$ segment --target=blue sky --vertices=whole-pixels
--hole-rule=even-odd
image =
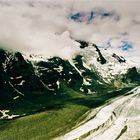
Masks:
[[[123,51],[132,51],[129,49],[133,49],[133,43],[126,41],[122,41],[122,43],[120,47],[122,50]]]

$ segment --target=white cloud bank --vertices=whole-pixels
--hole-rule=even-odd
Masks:
[[[25,52],[38,53],[42,53],[46,55],[50,56],[54,55],[59,56],[66,58],[71,57],[74,53],[79,51],[78,44],[69,38],[59,35],[65,31],[69,31],[72,37],[77,39],[81,39],[93,42],[100,46],[104,45],[109,41],[112,47],[112,51],[120,51],[124,55],[137,62],[140,62],[140,13],[140,0],[43,0],[8,0],[0,0],[0,42],[3,46]],[[90,23],[84,22],[76,22],[70,19],[70,15],[79,12],[83,12],[87,13],[95,10],[96,9],[103,9],[113,13],[118,17],[118,21],[111,17],[105,18],[97,18]],[[119,47],[122,41],[132,42],[133,48],[128,51],[123,52]]]

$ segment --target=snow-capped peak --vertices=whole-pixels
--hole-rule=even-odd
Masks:
[[[85,66],[86,64],[86,67],[90,68],[90,69],[98,71],[98,72],[105,80],[109,80],[113,78],[114,78],[115,75],[120,75],[126,73],[128,69],[134,67],[135,65],[132,61],[128,60],[127,60],[122,56],[118,54],[116,54],[110,50],[108,49],[100,48],[97,52],[97,48],[92,44],[89,44],[89,46],[81,50],[80,54],[84,63]],[[105,61],[106,62],[102,64],[100,61],[100,56],[98,55],[103,55],[102,56]],[[100,51],[100,54],[99,53],[98,51]]]

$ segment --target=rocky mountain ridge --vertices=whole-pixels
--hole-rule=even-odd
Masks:
[[[81,45],[81,52],[74,57],[73,60],[65,60],[59,57],[53,57],[48,59],[44,58],[44,60],[37,59],[38,56],[31,55],[27,57],[19,52],[14,53],[6,51],[1,49],[0,52],[0,85],[1,86],[0,90],[2,99],[13,98],[17,98],[18,96],[31,95],[41,95],[45,93],[59,94],[59,93],[64,91],[62,85],[64,84],[68,87],[74,90],[82,92],[85,94],[92,94],[111,89],[126,86],[130,84],[136,84],[140,82],[139,74],[136,68],[129,65],[123,57],[118,55],[114,53],[110,56],[106,52],[106,50],[101,51],[96,45],[86,42],[82,41],[78,41]]]

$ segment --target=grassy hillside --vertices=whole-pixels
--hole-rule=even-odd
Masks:
[[[76,92],[72,91],[69,90],[66,95],[56,95],[55,97],[51,97],[51,96],[48,98],[44,96],[45,97],[38,97],[38,100],[31,98],[22,103],[21,101],[19,105],[14,111],[15,107],[11,108],[11,111],[17,113],[23,113],[24,111],[28,114],[26,116],[12,120],[0,120],[0,139],[3,140],[48,140],[61,135],[72,129],[77,123],[81,121],[87,116],[83,115],[89,110],[92,108],[95,108],[103,104],[108,101],[108,99],[121,95],[131,89],[130,88],[124,89],[123,89],[119,91],[107,93],[108,94],[101,94],[89,96],[83,95]],[[34,110],[35,106],[38,107],[38,109]],[[43,106],[42,107],[39,110],[39,106]],[[29,112],[31,112],[30,116]],[[25,105],[26,102],[26,107]]]
[[[55,137],[62,134],[67,131],[73,126],[76,124],[76,123],[80,118],[88,109],[87,107],[78,105],[70,105],[58,110],[45,111],[40,113],[38,113],[24,117],[14,120],[3,123],[0,127],[0,139],[3,140],[29,140],[34,139],[38,140],[39,139],[43,140],[50,139],[53,137]]]

